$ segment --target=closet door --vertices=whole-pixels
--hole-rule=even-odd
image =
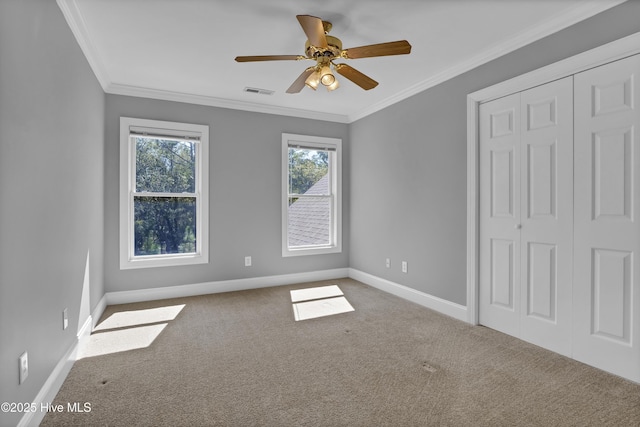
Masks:
[[[479,175],[480,195],[479,258],[479,319],[481,324],[516,337],[520,335],[520,207],[520,93],[480,105],[479,111],[480,117]]]
[[[640,224],[640,136],[639,132],[640,120],[640,56],[635,56],[586,71],[575,76],[576,137],[575,142],[575,250],[574,290],[575,330],[574,358],[600,368],[636,381],[640,381]]]
[[[572,242],[573,128],[573,110],[572,77],[554,82],[480,105],[480,222],[479,226],[480,280],[480,303],[479,312],[481,324],[563,354],[571,355]]]
[[[571,356],[573,235],[573,77],[569,77],[521,92],[521,237],[521,274],[520,278],[521,296],[521,331],[520,338],[567,356]]]

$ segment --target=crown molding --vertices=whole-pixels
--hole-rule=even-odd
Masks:
[[[424,80],[383,100],[349,115],[345,115],[246,102],[192,94],[181,93],[141,87],[124,85],[112,82],[91,41],[76,0],[57,0],[58,5],[88,62],[103,89],[107,93],[188,103],[255,112],[288,116],[342,123],[351,123],[390,106],[522,47],[625,2],[626,0],[593,0],[587,1],[561,15],[547,21],[543,24],[526,29],[502,43],[495,45],[473,57]]]
[[[592,0],[583,3],[567,12],[547,21],[543,24],[525,29],[504,42],[493,46],[483,51],[471,58],[430,77],[386,99],[348,116],[349,124],[435,86],[482,65],[575,24],[623,3],[628,0]]]
[[[342,123],[348,123],[348,117],[345,115],[283,107],[232,100],[214,97],[161,90],[118,84],[110,84],[104,92],[111,94],[122,95],[179,102],[254,112],[287,116]]]

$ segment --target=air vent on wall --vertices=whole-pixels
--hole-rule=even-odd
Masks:
[[[259,89],[260,88],[245,87],[244,90],[244,92],[246,92],[264,95],[271,95],[275,92],[273,90]]]

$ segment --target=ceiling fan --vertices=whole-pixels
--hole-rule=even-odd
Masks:
[[[331,70],[332,67],[338,73],[351,81],[365,90],[369,90],[379,85],[376,81],[346,64],[332,62],[337,59],[353,59],[404,54],[409,54],[412,46],[405,40],[362,46],[343,50],[341,40],[328,34],[332,27],[331,23],[314,16],[306,15],[297,15],[298,20],[308,39],[305,44],[305,55],[275,55],[253,56],[239,56],[234,59],[238,62],[273,61],[278,60],[316,60],[316,65],[305,69],[302,73],[286,91],[291,94],[300,92],[306,85],[314,90],[321,84],[331,91],[337,89],[339,84]]]

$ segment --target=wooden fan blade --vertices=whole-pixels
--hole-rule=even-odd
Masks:
[[[371,57],[409,54],[411,50],[411,45],[405,40],[398,41],[378,44],[362,46],[343,50],[342,56],[348,59],[354,59]]]
[[[311,45],[316,47],[327,48],[328,46],[322,22],[320,18],[308,15],[298,15],[296,16],[306,35]]]
[[[286,60],[292,60],[305,59],[307,58],[299,55],[265,55],[261,56],[237,56],[234,61],[241,62],[269,61]]]
[[[369,90],[377,86],[379,84],[374,80],[350,66],[345,64],[336,64],[334,67],[337,72],[359,86],[365,90]]]
[[[287,90],[286,92],[291,94],[295,93],[299,93],[305,86],[305,82],[309,75],[314,72],[314,68],[310,67],[305,70],[294,82]]]

